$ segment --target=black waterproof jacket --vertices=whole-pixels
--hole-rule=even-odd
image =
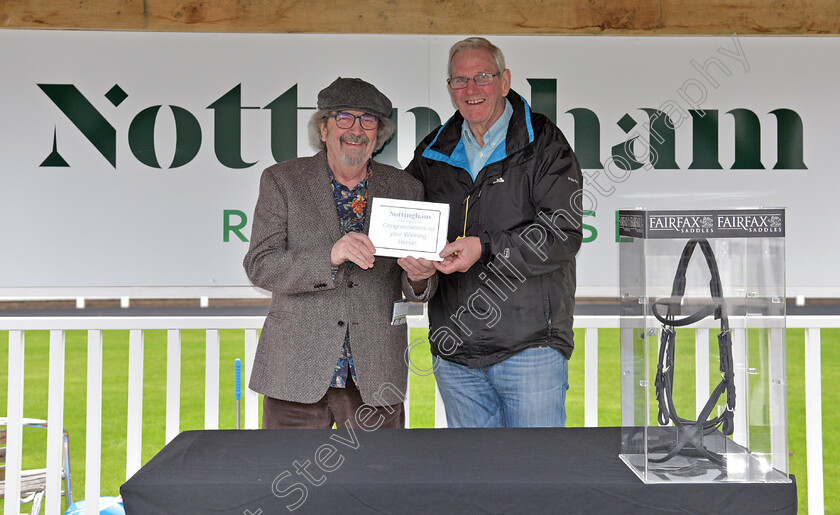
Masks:
[[[423,139],[406,170],[424,184],[426,201],[450,204],[448,240],[453,241],[460,235],[479,236],[483,247],[481,259],[465,273],[441,274],[437,293],[429,302],[431,348],[433,355],[470,367],[486,366],[500,362],[529,347],[546,346],[557,348],[569,359],[574,346],[572,329],[576,280],[575,257],[582,240],[582,175],[577,159],[561,131],[545,116],[532,112],[524,99],[511,89],[507,97],[514,109],[504,145],[499,145],[474,182],[467,171],[469,167],[461,137],[463,117],[458,113]]]

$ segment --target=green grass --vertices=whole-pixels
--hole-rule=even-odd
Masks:
[[[101,490],[103,496],[116,495],[125,479],[125,456],[127,413],[128,331],[105,331],[103,338],[103,406]],[[840,399],[840,330],[822,330],[823,447],[825,504],[827,513],[840,513],[840,433],[830,430],[840,424],[840,414],[836,408]],[[65,392],[65,425],[70,435],[74,500],[84,499],[87,332],[70,330],[66,335]],[[789,471],[796,475],[800,510],[807,508],[807,490],[804,395],[804,330],[787,330]],[[148,461],[163,447],[165,426],[166,331],[147,331],[145,335],[142,462]],[[181,430],[202,429],[204,424],[204,368],[205,340],[204,331],[181,331]],[[599,335],[598,423],[602,426],[620,426],[620,407],[618,330],[600,330]],[[47,419],[47,401],[49,333],[45,331],[26,332],[24,416]],[[244,356],[244,331],[221,330],[220,382],[221,396],[219,402],[220,428],[235,428],[235,403],[233,395],[233,359]],[[584,426],[584,360],[583,331],[576,331],[578,346],[569,367],[570,389],[567,395],[568,426]],[[434,377],[411,374],[411,400],[410,427],[434,427]],[[679,375],[688,379],[675,390],[676,407],[694,413],[693,353],[678,345]],[[45,467],[45,430],[27,429],[24,433],[24,468]],[[8,351],[8,332],[0,332],[0,411],[5,413]],[[418,369],[430,369],[431,364],[425,330],[412,330],[412,340],[424,340],[412,353],[412,361]],[[711,370],[717,370],[717,359],[713,351]]]
[[[119,486],[125,481],[128,377],[128,331],[104,331],[103,338],[102,442],[100,483],[102,496],[119,496]],[[67,331],[65,338],[65,386],[64,425],[70,436],[72,490],[75,501],[85,499],[87,336],[86,331]],[[141,461],[146,463],[164,446],[166,402],[166,331],[145,331],[144,346],[143,434]],[[205,331],[181,331],[181,409],[180,430],[200,429],[204,428],[204,383]],[[25,336],[24,417],[47,419],[49,357],[49,331],[28,331]],[[234,372],[233,360],[244,356],[244,331],[224,330],[220,332],[220,391],[230,393],[219,395],[219,428],[235,428]],[[27,428],[24,432],[24,468],[40,468],[45,466],[46,430]],[[1,332],[0,340],[0,412],[5,413],[7,404],[8,332]]]

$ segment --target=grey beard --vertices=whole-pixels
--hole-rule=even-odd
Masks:
[[[356,155],[344,152],[342,156],[342,159],[346,165],[351,166],[357,166],[365,162],[368,158],[368,156],[360,155]]]
[[[349,166],[358,166],[367,160],[370,156],[366,156],[352,152],[343,152],[342,157],[343,161]],[[370,140],[364,136],[359,136],[357,137],[351,134],[346,134],[340,138],[342,142],[349,143],[360,143],[364,145],[368,144]]]

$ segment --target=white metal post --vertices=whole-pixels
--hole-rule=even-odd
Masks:
[[[435,428],[447,428],[448,426],[446,416],[445,406],[442,400],[438,386],[435,380],[435,421],[434,419]]]
[[[710,373],[709,330],[705,328],[699,328],[695,330],[695,383],[696,413],[695,418],[699,416],[710,396]],[[712,418],[716,415],[712,413]]]
[[[205,429],[218,429],[219,427],[220,371],[220,334],[218,329],[208,329],[206,332],[205,343],[205,416],[204,425]]]
[[[781,328],[768,329],[768,367],[769,407],[769,422],[771,438],[771,465],[778,470],[788,471],[788,430],[786,414],[787,397],[785,329]]]
[[[587,328],[585,331],[585,365],[584,388],[585,402],[584,407],[585,427],[597,427],[598,423],[598,328]]]
[[[823,454],[821,400],[821,337],[820,328],[807,328],[805,332],[805,380],[806,434],[807,471],[808,483],[808,513],[824,513]]]
[[[243,395],[245,400],[244,429],[259,429],[258,393],[248,387],[255,357],[257,344],[257,329],[246,329],[245,334],[245,371],[242,378],[243,388]]]
[[[748,431],[749,419],[749,392],[747,388],[748,383],[747,379],[746,346],[746,328],[731,329],[735,382],[735,389],[738,401],[734,413],[734,431],[732,439],[736,442],[748,448],[750,444]]]
[[[87,389],[86,451],[85,490],[86,507],[85,515],[99,515],[99,508],[101,463],[102,364],[103,342],[101,330],[88,330]]]
[[[167,331],[167,340],[166,411],[165,436],[165,442],[168,443],[178,435],[180,424],[180,376],[181,354],[181,345],[180,330],[176,329],[171,329]]]
[[[65,364],[65,333],[61,330],[50,330],[49,363],[47,451],[46,462],[47,471],[46,486],[46,507],[49,514],[61,514],[61,474],[63,465],[64,449],[63,420]],[[69,474],[69,470],[64,472]]]
[[[129,333],[128,399],[127,406],[126,480],[141,468],[143,404],[144,343],[144,331],[140,329],[132,329]]]
[[[21,487],[20,477],[22,466],[22,434],[24,371],[24,351],[25,333],[21,330],[10,330],[9,337],[8,381],[7,416],[6,468],[4,513],[8,515],[16,515],[20,513],[20,507],[19,503]]]

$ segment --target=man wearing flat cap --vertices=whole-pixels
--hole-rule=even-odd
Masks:
[[[243,263],[251,283],[272,292],[272,302],[260,337],[249,387],[263,395],[263,428],[313,428],[348,427],[368,429],[404,427],[403,401],[406,393],[407,367],[404,357],[407,341],[406,325],[391,325],[393,303],[405,297],[412,301],[426,301],[435,290],[436,280],[427,263],[411,258],[374,257],[375,249],[367,235],[371,200],[375,197],[423,200],[422,184],[404,172],[371,159],[394,132],[391,101],[371,84],[354,78],[339,78],[318,94],[317,111],[309,122],[310,142],[318,154],[273,165],[263,172],[255,211],[249,249]]]

